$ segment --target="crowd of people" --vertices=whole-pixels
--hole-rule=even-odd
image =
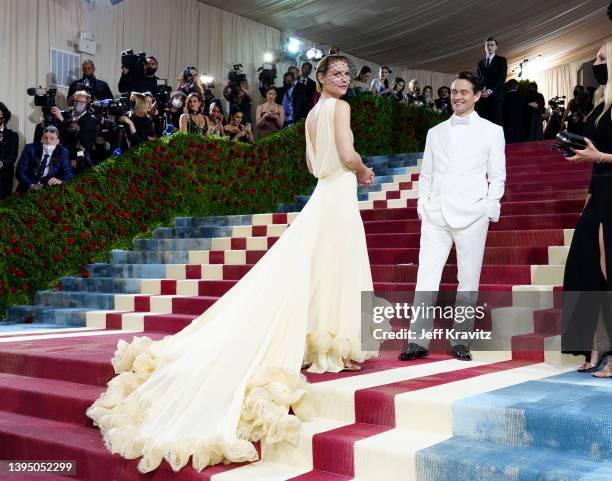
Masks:
[[[290,66],[282,76],[282,84],[278,86],[260,81],[258,88],[264,101],[256,107],[254,122],[251,117],[254,94],[245,75],[237,69],[223,85],[223,96],[230,106],[226,117],[221,99],[217,99],[209,86],[202,82],[198,68],[189,65],[181,72],[174,90],[157,77],[158,61],[153,55],[133,62],[138,56],[127,50],[122,55],[122,72],[118,83],[119,99],[114,99],[108,83],[96,77],[95,64],[88,59],[82,62],[82,76],[70,85],[67,96],[68,110],[63,111],[53,103],[35,129],[33,142],[22,153],[21,160],[17,164],[18,136],[6,126],[12,114],[4,104],[0,104],[0,199],[11,195],[14,174],[19,182],[17,190],[21,192],[53,184],[42,153],[45,146],[57,145],[57,159],[67,156],[69,162],[51,162],[60,169],[52,172],[63,181],[111,156],[178,130],[204,136],[216,135],[229,138],[233,141],[250,143],[304,119],[319,99],[315,81],[311,77],[313,66],[310,62]],[[498,41],[491,36],[485,40],[485,57],[477,65],[478,74],[485,84],[476,109],[481,116],[503,126],[507,143],[553,138],[563,128],[578,134],[582,132],[586,117],[593,105],[592,92],[578,85],[566,108],[551,101],[549,110],[534,81],[523,92],[514,78],[503,85],[507,74],[507,60],[497,54]],[[387,66],[380,67],[377,78],[372,78],[372,69],[364,65],[352,80],[347,96],[367,94],[388,97],[400,103],[431,109],[445,115],[451,115],[451,89],[444,85],[437,89],[435,99],[433,86],[425,85],[422,89],[417,79],[391,78],[392,70]]]

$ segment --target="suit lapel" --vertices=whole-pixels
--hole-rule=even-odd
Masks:
[[[442,127],[438,133],[436,140],[438,144],[438,151],[441,154],[437,156],[441,162],[440,169],[444,172],[448,169],[450,165],[451,153],[450,148],[451,148],[449,140],[451,127],[450,118],[444,122]]]

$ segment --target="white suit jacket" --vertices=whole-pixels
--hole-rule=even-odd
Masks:
[[[505,169],[505,143],[503,128],[481,117],[475,111],[470,116],[470,123],[460,131],[464,134],[451,146],[450,131],[453,127],[449,119],[428,130],[424,155],[419,177],[417,210],[419,218],[440,226],[447,225],[455,229],[465,228],[486,214],[494,222],[498,221],[500,213],[500,200],[503,195],[506,174]]]

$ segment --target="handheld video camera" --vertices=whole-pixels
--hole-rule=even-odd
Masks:
[[[146,62],[147,57],[145,52],[134,53],[133,49],[129,49],[121,52],[121,62],[122,68],[130,69],[128,75],[133,76],[144,75]]]
[[[51,108],[57,106],[55,101],[57,90],[56,88],[48,89],[40,86],[37,88],[31,87],[26,90],[27,94],[34,97],[34,105],[41,108],[45,125],[49,126],[54,125],[56,120],[54,115],[51,112]]]

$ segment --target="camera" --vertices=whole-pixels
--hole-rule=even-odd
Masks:
[[[151,92],[154,98],[158,108],[158,111],[168,108],[170,102],[170,98],[172,90],[171,86],[167,85],[167,80],[163,79],[158,79],[158,83],[153,92]]]
[[[566,96],[555,96],[548,101],[548,104],[552,111],[560,107],[564,109]]]
[[[134,53],[133,49],[129,49],[121,52],[121,62],[122,68],[130,69],[128,75],[133,76],[139,75],[144,76],[145,72],[145,68],[146,62],[147,57],[145,52]]]
[[[57,89],[47,89],[40,86],[37,88],[31,87],[26,90],[27,94],[34,97],[34,105],[41,108],[43,114],[44,124],[48,126],[56,124],[56,117],[51,112],[51,108],[56,106],[55,97],[56,97]]]
[[[228,77],[229,85],[231,89],[239,89],[242,82],[244,82],[247,80],[246,76],[243,72],[243,68],[242,64],[233,64],[231,69],[228,73]]]

